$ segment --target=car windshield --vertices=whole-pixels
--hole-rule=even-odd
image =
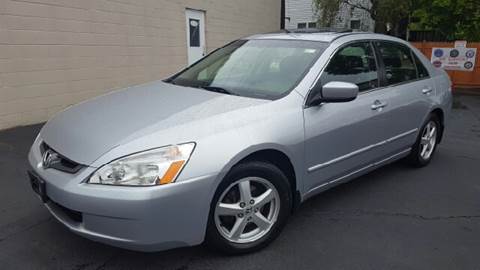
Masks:
[[[267,99],[278,99],[289,93],[300,81],[308,71],[315,61],[327,47],[326,43],[310,41],[286,40],[238,40],[214,52],[200,61],[166,81],[172,84],[198,88],[211,91],[234,95]]]

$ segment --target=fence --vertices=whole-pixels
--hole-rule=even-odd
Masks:
[[[473,72],[457,71],[447,71],[451,78],[455,89],[469,89],[474,91],[480,94],[480,43],[468,43],[467,47],[472,48],[477,48],[476,66]],[[429,59],[431,59],[432,52],[432,48],[445,48],[454,47],[454,43],[444,42],[413,42],[412,44],[417,48]]]

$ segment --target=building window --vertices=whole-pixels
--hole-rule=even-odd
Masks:
[[[200,47],[200,30],[199,32],[200,26],[200,20],[190,18],[189,21],[190,42],[190,47]]]
[[[298,23],[297,28],[300,29],[305,29],[307,26],[307,24],[305,23]]]
[[[350,28],[352,29],[359,30],[361,26],[361,21],[359,20],[351,20],[350,24]]]
[[[308,28],[316,28],[317,27],[317,23],[315,22],[311,22],[309,23],[308,24]]]

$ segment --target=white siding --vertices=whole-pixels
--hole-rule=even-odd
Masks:
[[[318,18],[315,7],[312,0],[286,0],[286,15],[287,19],[285,24],[287,29],[293,29],[298,27],[298,23],[316,22]],[[350,28],[350,22],[353,20],[360,20],[361,25],[360,30],[365,31],[374,31],[374,22],[366,11],[358,9],[353,9],[347,5],[342,5],[335,20],[334,27],[339,28]],[[358,3],[362,2],[369,3],[369,0],[357,0]]]
[[[313,4],[312,0],[286,0],[286,15],[287,19],[286,20],[285,25],[287,29],[296,29],[298,24],[299,23],[317,22],[317,17],[315,13],[315,8]]]

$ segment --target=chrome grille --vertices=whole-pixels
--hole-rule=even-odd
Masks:
[[[72,174],[74,174],[80,171],[84,166],[81,164],[75,162],[63,156],[59,153],[50,147],[45,143],[42,143],[40,147],[41,154],[44,159],[42,162],[42,165],[45,161],[45,154],[48,150],[49,154],[50,154],[54,153],[56,158],[55,162],[53,162],[44,167],[49,168]]]

